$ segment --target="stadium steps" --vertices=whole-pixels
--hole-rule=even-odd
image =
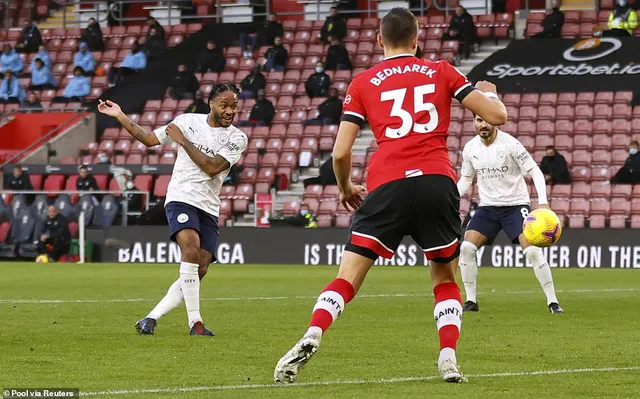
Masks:
[[[65,21],[68,26],[75,26],[75,19],[76,15],[74,11],[76,6],[72,4],[73,5],[68,5],[63,9],[56,11],[48,18],[44,21],[38,24],[38,28],[42,30],[43,29],[60,28],[64,27]],[[64,11],[66,11],[66,18],[64,15]]]
[[[596,5],[597,5],[595,0],[563,0],[561,9],[564,11],[573,10],[592,10],[596,9]]]
[[[472,52],[470,59],[466,60],[461,60],[460,65],[456,67],[464,74],[469,74],[472,69],[494,53],[505,48],[509,44],[509,40],[503,40],[498,42],[498,44],[491,40],[485,40],[483,44],[477,53]]]

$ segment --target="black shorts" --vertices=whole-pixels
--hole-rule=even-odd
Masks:
[[[362,205],[355,214],[352,222],[349,243],[345,249],[373,259],[378,257],[391,258],[404,237],[408,235],[420,246],[429,260],[441,263],[450,262],[458,256],[460,243],[462,236],[461,221],[459,211],[460,196],[455,182],[449,177],[441,175],[425,175],[389,182],[379,187],[367,196]]]
[[[517,206],[507,206],[503,207],[491,206],[483,206],[478,208],[469,223],[466,229],[476,231],[487,237],[488,241],[488,245],[492,245],[499,232],[503,229],[513,244],[519,244],[519,237],[523,232],[523,224],[527,217],[530,211],[530,205],[519,205]]]

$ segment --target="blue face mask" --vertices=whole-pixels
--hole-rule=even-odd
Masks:
[[[629,151],[630,155],[636,155],[638,153],[638,149],[634,148],[631,148]]]
[[[304,209],[300,211],[300,213],[302,216],[306,216],[307,215],[309,211],[305,209]]]
[[[618,6],[625,7],[627,3],[627,1],[625,0],[619,0],[618,4],[620,5]]]

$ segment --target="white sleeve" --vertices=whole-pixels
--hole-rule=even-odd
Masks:
[[[237,130],[230,134],[229,142],[222,148],[218,151],[217,155],[219,155],[226,159],[232,167],[239,160],[242,154],[247,147],[248,143],[248,139],[246,135],[241,130]]]
[[[532,178],[538,197],[538,205],[545,205],[548,203],[546,189],[546,183],[545,176],[537,165],[527,174]]]
[[[468,144],[464,147],[462,155],[462,161],[461,176],[469,178],[473,181],[473,179],[476,173],[474,168],[470,160],[468,145]]]
[[[524,174],[528,174],[533,168],[538,166],[533,158],[520,142],[514,139],[514,142],[511,149],[511,155],[513,159]]]
[[[154,130],[153,131],[161,145],[167,144],[173,141],[172,140],[166,133],[167,126],[163,126]]]
[[[458,182],[457,185],[460,197],[463,197],[465,194],[473,184],[473,178],[471,177],[466,176],[462,176]]]

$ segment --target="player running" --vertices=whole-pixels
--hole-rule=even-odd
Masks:
[[[459,212],[459,195],[455,183],[456,175],[450,162],[446,141],[450,118],[451,97],[455,97],[467,108],[499,126],[507,121],[506,110],[495,93],[495,86],[487,82],[480,83],[477,87],[493,93],[486,96],[472,86],[464,76],[447,62],[433,62],[415,57],[418,27],[415,16],[405,8],[393,8],[382,20],[377,42],[384,50],[385,59],[382,63],[356,76],[350,85],[344,103],[344,111],[333,151],[334,168],[340,190],[340,201],[347,208],[356,210],[348,240],[337,277],[324,288],[314,307],[308,329],[298,343],[279,360],[274,372],[275,382],[293,383],[299,371],[317,351],[323,334],[344,311],[345,305],[353,299],[374,262],[379,256],[391,258],[403,238],[408,234],[420,245],[429,261],[435,296],[434,316],[440,341],[439,371],[445,381],[460,382],[463,377],[457,366],[455,350],[460,330],[462,310],[460,291],[455,279],[460,240],[462,236]],[[364,187],[353,185],[350,179],[352,146],[359,131],[367,119],[380,147],[369,164],[367,184],[370,194],[363,200]]]
[[[170,287],[166,295],[147,316],[135,323],[139,334],[153,334],[158,320],[181,303],[184,297],[191,335],[214,336],[213,332],[204,326],[200,312],[200,281],[206,274],[210,263],[215,260],[216,245],[219,232],[218,221],[220,204],[219,193],[231,166],[236,163],[247,146],[247,136],[232,125],[238,106],[238,90],[235,85],[216,84],[209,95],[210,114],[183,114],[178,116],[168,126],[151,131],[145,130],[127,117],[116,103],[99,101],[98,111],[116,118],[133,137],[148,147],[165,144],[173,141],[180,145],[165,200],[166,217],[169,224],[171,240],[178,243],[182,256],[179,270],[180,276]]]
[[[472,185],[476,174],[480,200],[480,205],[467,227],[461,248],[460,267],[467,299],[463,307],[463,311],[478,311],[477,291],[477,279],[478,273],[477,250],[484,245],[491,245],[498,233],[503,230],[514,244],[519,243],[524,249],[523,254],[532,265],[535,274],[546,296],[548,308],[551,313],[564,313],[556,297],[552,275],[541,249],[530,244],[523,235],[523,223],[530,211],[530,200],[524,175],[531,176],[538,195],[539,207],[548,209],[545,177],[529,153],[516,138],[498,129],[478,115],[474,115],[474,123],[478,135],[469,141],[463,148],[462,175],[457,185],[461,197]]]

